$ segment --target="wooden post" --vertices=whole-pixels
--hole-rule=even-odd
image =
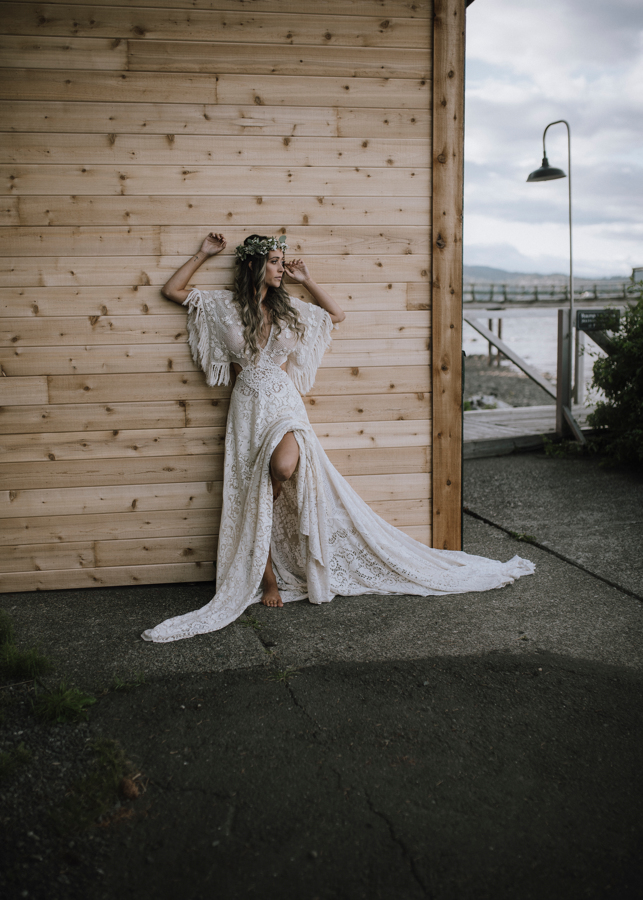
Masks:
[[[432,428],[433,445],[432,486],[432,543],[435,548],[461,550],[462,464],[462,357],[462,244],[465,0],[434,0],[432,202],[432,391],[433,405]]]
[[[488,366],[492,366],[493,362],[493,345],[489,340],[488,345]],[[493,332],[493,319],[489,318],[488,321],[488,325],[489,331]]]
[[[502,339],[502,320],[500,317],[498,320],[498,326],[497,333],[499,339]],[[496,366],[500,368],[501,362],[501,353],[499,349],[497,349],[496,358]]]
[[[584,350],[585,344],[584,337],[584,333],[580,328],[575,328],[575,355],[574,378],[574,388],[572,398],[574,403],[578,405],[582,405],[584,401]]]

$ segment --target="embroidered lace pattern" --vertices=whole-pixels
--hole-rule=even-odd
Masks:
[[[318,307],[293,299],[304,325],[303,338],[285,329],[278,336],[272,331],[256,362],[250,362],[244,351],[242,328],[230,291],[192,292],[187,299],[189,344],[196,362],[204,369],[208,385],[229,383],[231,361],[242,367],[231,396],[226,435],[222,511],[218,545],[216,593],[206,607],[168,620],[142,634],[147,641],[168,642],[221,629],[239,617],[250,604],[260,601],[262,579],[269,548],[283,602],[307,598],[314,604],[329,602],[335,595],[352,596],[364,593],[438,595],[499,588],[534,570],[532,563],[517,556],[505,563],[454,551],[435,550],[422,545],[377,516],[330,463],[309,422],[300,394],[311,390],[317,369],[331,338],[332,323],[329,315]],[[292,431],[300,448],[300,460],[295,474],[284,486],[279,500],[273,504],[269,468],[271,454],[285,433]]]

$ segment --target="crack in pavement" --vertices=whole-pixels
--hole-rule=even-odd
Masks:
[[[326,743],[326,736],[318,734],[318,732],[327,730],[317,722],[315,718],[311,715],[303,704],[299,702],[290,683],[286,680],[285,684],[288,691],[295,706],[303,712],[303,713],[314,726],[316,730],[312,732],[314,738],[322,745]]]
[[[573,559],[534,539],[523,541],[523,542],[542,550],[571,565],[611,587],[612,587],[633,598],[643,602],[643,596],[591,570]],[[507,527],[501,525],[474,511],[467,507],[463,507],[463,513],[503,532],[511,537],[515,540],[515,532]]]
[[[271,649],[272,646],[275,646],[270,642],[264,641],[261,634],[261,626],[258,628],[254,628],[252,629],[255,637],[262,647],[265,653],[270,656],[276,655]],[[247,610],[243,615],[245,618],[250,619],[252,618]]]
[[[412,876],[419,886],[424,896],[428,900],[432,900],[432,896],[422,879],[416,867],[414,858],[402,839],[396,834],[393,824],[387,816],[376,808],[371,798],[365,790],[364,795],[367,804],[372,814],[378,817],[384,822],[388,829],[391,839],[400,849],[404,858],[408,861],[409,866]]]

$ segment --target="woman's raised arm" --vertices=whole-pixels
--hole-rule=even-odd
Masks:
[[[345,313],[338,303],[325,292],[311,277],[306,265],[302,259],[296,259],[289,262],[284,262],[284,267],[289,277],[306,288],[313,297],[319,306],[328,312],[334,324],[344,321],[345,317]]]
[[[186,286],[194,274],[200,267],[206,259],[219,253],[226,248],[226,240],[222,234],[209,233],[203,242],[199,251],[177,270],[162,287],[161,292],[167,299],[180,304],[184,303],[190,292]]]

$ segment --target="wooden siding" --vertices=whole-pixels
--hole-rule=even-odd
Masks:
[[[232,249],[248,232],[287,233],[293,253],[305,255],[313,274],[348,311],[306,403],[312,423],[332,461],[381,516],[429,545],[432,519],[431,332],[433,75],[431,0],[254,0],[251,12],[242,0],[71,0],[65,2],[1,4],[4,35],[0,36],[0,219],[2,242],[0,305],[0,446],[3,458],[0,492],[0,584],[10,591],[212,579],[221,497],[222,446],[229,390],[209,389],[188,355],[184,311],[160,297],[159,287],[211,230],[224,232]],[[193,281],[200,286],[230,285],[232,254],[206,263]]]

